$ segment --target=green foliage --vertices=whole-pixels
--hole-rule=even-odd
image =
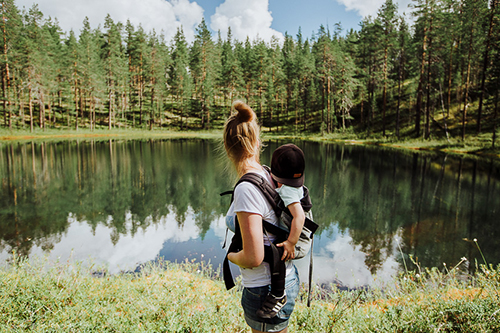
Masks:
[[[1,123],[7,128],[51,128],[162,128],[199,129],[220,128],[229,114],[232,101],[242,98],[253,107],[264,127],[273,132],[319,132],[328,134],[349,129],[365,137],[460,138],[485,131],[491,135],[494,145],[499,121],[500,7],[497,0],[427,0],[412,0],[413,20],[400,16],[394,0],[385,0],[376,16],[363,18],[359,31],[352,30],[344,34],[339,22],[333,28],[322,26],[309,39],[299,30],[296,36],[286,34],[283,40],[233,40],[230,28],[225,39],[219,34],[216,43],[204,20],[197,26],[194,42],[187,43],[181,28],[169,42],[154,31],[147,32],[140,26],[115,21],[108,15],[102,28],[91,30],[86,18],[79,37],[73,32],[63,33],[55,21],[45,18],[36,5],[20,12],[12,1],[3,1],[0,47],[3,51],[0,63],[3,82],[0,107]]]

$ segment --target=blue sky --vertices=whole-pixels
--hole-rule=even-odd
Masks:
[[[140,25],[147,31],[153,30],[164,35],[167,41],[171,40],[178,27],[182,27],[188,41],[192,41],[197,27],[203,18],[214,34],[219,30],[224,38],[230,25],[234,39],[245,40],[248,35],[252,41],[258,38],[268,41],[274,36],[281,40],[285,32],[295,37],[301,27],[303,37],[310,37],[317,31],[321,24],[333,30],[334,24],[340,22],[344,32],[352,28],[357,30],[362,19],[368,15],[376,16],[378,10],[385,0],[35,0],[44,16],[56,17],[63,31],[68,32],[73,29],[78,36],[84,19],[87,16],[93,29],[103,25],[105,16],[109,13],[114,21],[125,22],[129,19],[136,28]],[[30,8],[35,1],[31,0],[15,0],[19,8]],[[392,0],[398,3],[401,12],[408,11],[407,6],[412,0]]]
[[[340,4],[334,0],[312,0],[308,1],[302,0],[269,0],[269,10],[273,18],[271,28],[284,34],[286,32],[290,35],[295,36],[301,27],[303,36],[308,37],[318,30],[321,24],[332,27],[336,22],[341,22],[343,29],[347,30],[351,28],[357,30],[362,17],[358,11],[353,10],[347,11],[345,6]],[[215,9],[224,1],[221,0],[202,0],[197,2],[205,9],[205,16],[209,18],[215,13]]]

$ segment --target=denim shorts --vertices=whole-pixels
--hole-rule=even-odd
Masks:
[[[287,303],[274,318],[266,319],[261,318],[256,315],[257,310],[260,308],[270,290],[270,285],[262,287],[248,288],[244,288],[243,290],[241,302],[244,312],[244,316],[247,323],[251,328],[264,332],[279,332],[287,327],[290,316],[294,309],[295,301],[299,291],[300,283],[297,268],[294,266],[291,273],[286,276],[285,286],[287,298]]]

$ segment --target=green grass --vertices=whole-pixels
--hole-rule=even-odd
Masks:
[[[179,264],[166,263],[145,267],[141,273],[92,276],[92,269],[76,264],[51,264],[50,269],[47,262],[32,263],[21,260],[0,269],[0,331],[19,332],[23,331],[42,332],[52,331],[79,332],[91,331],[108,332],[248,332],[239,302],[240,292],[236,288],[228,292],[214,270],[208,265],[191,262]],[[402,274],[383,287],[350,291],[334,290],[328,293],[315,289],[311,308],[306,307],[306,288],[302,288],[290,325],[291,332],[500,332],[500,267],[484,266],[479,266],[477,274],[471,275],[461,271],[462,267],[458,266],[444,272],[432,269]]]
[[[446,139],[442,138],[436,138],[427,140],[420,138],[412,138],[406,137],[398,140],[394,137],[373,136],[369,138],[365,138],[357,134],[351,129],[344,131],[337,131],[329,134],[309,133],[294,133],[293,131],[271,132],[264,128],[262,134],[264,140],[302,140],[320,142],[342,142],[350,144],[377,145],[396,149],[434,151],[439,151],[451,154],[478,156],[500,159],[500,141],[493,149],[491,139],[491,134],[483,134],[476,136],[468,136],[465,141],[457,138]],[[87,129],[81,129],[77,131],[73,129],[50,129],[43,131],[37,128],[32,134],[29,130],[16,130],[10,131],[4,128],[0,128],[0,142],[52,141],[71,140],[86,140],[90,139],[99,140],[122,139],[126,140],[131,139],[145,140],[156,139],[209,139],[222,140],[222,129],[188,131],[157,129],[152,130],[138,129],[98,129],[94,131]]]

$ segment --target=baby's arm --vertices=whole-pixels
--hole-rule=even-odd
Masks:
[[[284,260],[295,259],[295,246],[299,239],[305,220],[305,214],[300,202],[296,202],[289,205],[288,204],[288,208],[292,216],[290,231],[288,239],[282,243],[276,245],[280,247],[284,247],[283,255],[281,259]]]

